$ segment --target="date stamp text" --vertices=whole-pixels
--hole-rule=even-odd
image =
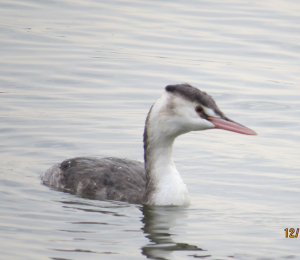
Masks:
[[[285,230],[284,228],[286,238],[297,238],[299,233],[299,228],[296,229],[292,228],[286,228]]]

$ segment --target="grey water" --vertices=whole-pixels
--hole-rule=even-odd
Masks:
[[[45,1],[27,0],[2,0],[0,4],[0,158],[0,259],[50,259],[54,260],[89,259],[300,259],[300,236],[286,238],[286,229],[300,229],[300,2],[292,0],[240,1],[235,0],[221,1],[143,1],[49,0]],[[259,136],[247,136],[219,130],[213,130],[189,133],[177,139],[174,149],[174,160],[188,188],[192,203],[190,207],[146,207],[119,202],[91,200],[56,191],[41,185],[39,176],[55,163],[74,156],[116,157],[143,160],[142,134],[145,118],[151,105],[160,95],[166,85],[187,82],[212,95],[222,110],[230,118],[255,130]]]

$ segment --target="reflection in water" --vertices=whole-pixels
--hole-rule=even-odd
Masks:
[[[172,252],[177,251],[204,251],[203,249],[199,248],[195,245],[191,245],[186,243],[178,243],[172,240],[172,234],[170,230],[177,225],[178,220],[186,218],[186,213],[184,207],[172,206],[144,206],[142,209],[144,216],[142,220],[144,224],[143,230],[150,242],[150,243],[143,247],[142,248],[142,254],[152,259],[169,259]],[[198,256],[194,255],[196,257],[202,257]]]

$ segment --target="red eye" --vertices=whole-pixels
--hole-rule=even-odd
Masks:
[[[203,108],[201,106],[197,106],[195,109],[196,112],[200,114],[201,113],[203,112]]]

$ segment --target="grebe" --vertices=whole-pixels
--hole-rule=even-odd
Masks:
[[[41,177],[43,184],[55,189],[72,193],[85,197],[103,200],[110,200],[125,201],[131,203],[151,205],[189,205],[190,201],[187,189],[172,159],[172,147],[176,137],[187,132],[218,128],[243,134],[256,135],[254,131],[231,120],[222,113],[211,96],[188,84],[168,85],[159,99],[154,103],[149,112],[146,121],[144,132],[144,164],[140,162],[126,159],[114,158],[97,158],[81,157],[69,159],[55,165],[46,171]]]

